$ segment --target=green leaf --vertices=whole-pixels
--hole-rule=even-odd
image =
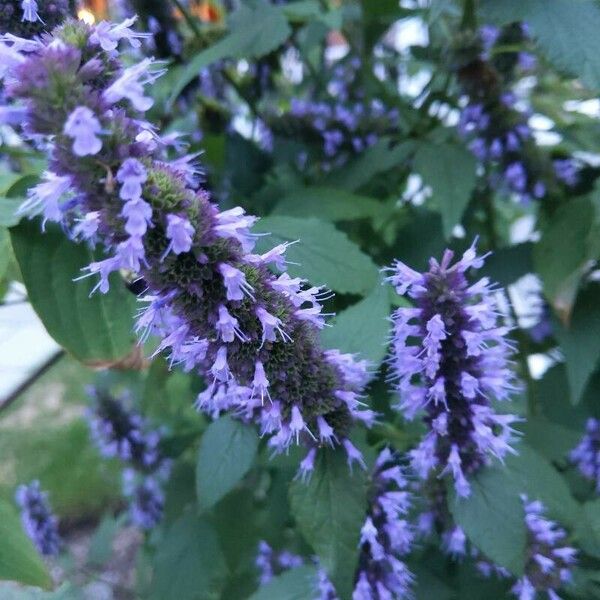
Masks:
[[[528,0],[524,2],[520,0],[483,0],[482,9],[486,17],[500,23],[519,21],[528,22],[538,46],[548,59],[559,71],[579,77],[589,88],[596,89],[600,87],[600,38],[598,34],[600,27],[600,9],[597,3],[592,0]]]
[[[313,566],[302,566],[288,571],[274,578],[267,584],[263,586],[248,599],[250,600],[314,600],[316,595],[317,577],[317,569]]]
[[[600,284],[589,284],[578,296],[573,311],[569,325],[565,326],[555,325],[555,334],[562,348],[566,361],[566,368],[570,391],[571,402],[575,405],[579,402],[592,375],[598,366],[600,358]]]
[[[297,217],[308,217],[318,215],[319,219],[336,222],[367,218],[377,215],[383,208],[382,203],[372,198],[351,193],[341,189],[317,186],[296,190],[284,197],[276,206],[273,211],[273,215],[285,215]]]
[[[581,436],[581,430],[570,429],[564,426],[550,421],[543,417],[530,417],[522,426],[525,436],[525,442],[549,460],[557,462],[563,462],[566,458],[568,454],[577,444]]]
[[[258,438],[256,432],[249,426],[229,416],[225,416],[210,424],[202,437],[199,450],[196,473],[196,486],[199,505],[204,509],[209,509],[235,487],[249,470],[255,458],[258,446]]]
[[[255,0],[244,3],[230,18],[230,32],[218,42],[199,53],[187,64],[174,84],[169,104],[172,104],[186,86],[197,77],[200,70],[217,61],[224,58],[258,58],[274,50],[286,40],[291,32],[282,8],[273,5],[263,0]]]
[[[407,142],[391,147],[389,138],[382,138],[356,158],[340,169],[331,173],[324,184],[333,187],[340,187],[352,191],[360,188],[371,181],[375,176],[408,161],[415,149],[415,145],[411,142]]]
[[[13,248],[27,289],[29,300],[52,337],[79,360],[89,363],[96,363],[121,359],[130,353],[134,342],[132,315],[136,307],[135,299],[116,275],[112,278],[110,292],[104,295],[97,293],[90,297],[90,292],[95,283],[91,278],[80,281],[72,281],[81,274],[81,269],[97,258],[86,246],[73,244],[57,226],[48,226],[46,233],[42,233],[38,222],[24,221],[10,230]]]
[[[476,180],[476,161],[471,153],[461,146],[447,143],[441,144],[424,143],[419,145],[414,160],[414,168],[422,177],[425,183],[431,187],[433,192],[433,197],[441,214],[445,237],[450,239],[454,226],[460,223],[464,212],[469,202]]]
[[[332,348],[337,348],[343,352],[356,353],[372,362],[374,366],[379,366],[386,353],[389,330],[390,303],[388,289],[378,284],[371,293],[362,300],[338,314],[333,323],[332,327],[323,329],[321,338],[325,347]]]
[[[4,177],[0,177],[0,226],[11,227],[19,223],[22,217],[17,214],[18,209],[25,199],[28,190],[38,182],[39,176],[32,174],[20,175],[22,174],[6,173]]]
[[[530,242],[524,243],[494,251],[486,261],[484,266],[481,270],[482,275],[488,276],[494,282],[505,287],[527,274],[534,272],[534,268],[532,260],[532,252],[534,244]]]
[[[557,210],[543,230],[541,240],[534,246],[534,265],[542,280],[546,296],[563,321],[568,321],[572,309],[580,279],[590,260],[598,257],[598,230],[595,224],[595,207],[588,198],[575,198]]]
[[[17,511],[9,504],[0,498],[0,580],[16,581],[23,584],[48,588],[52,585],[52,580],[41,558],[36,549],[24,532]]]
[[[518,577],[523,571],[525,556],[526,535],[523,507],[519,497],[520,490],[515,487],[506,469],[495,468],[484,470],[471,480],[471,495],[467,498],[460,498],[455,495],[450,502],[450,508],[455,521],[464,531],[471,542],[490,559],[495,563],[506,568]]]
[[[364,522],[366,509],[365,474],[360,470],[351,473],[342,450],[322,449],[319,453],[311,479],[306,483],[297,480],[290,486],[290,500],[292,513],[302,534],[319,557],[321,566],[326,570],[341,599],[346,600],[351,597],[354,575],[358,559],[360,530]]]
[[[261,219],[253,229],[258,232],[269,232],[273,234],[260,240],[259,247],[264,249],[283,242],[300,240],[300,243],[292,245],[286,254],[289,261],[299,263],[289,265],[288,270],[291,276],[298,276],[308,278],[310,282],[316,285],[324,284],[331,289],[344,293],[364,294],[372,290],[378,280],[378,269],[369,256],[363,253],[354,242],[350,241],[346,235],[335,228],[332,224],[314,219],[303,219],[291,217],[275,216]]]
[[[154,575],[152,591],[152,599],[159,600],[170,598],[181,600],[218,600],[227,574],[225,561],[213,526],[206,520],[191,514],[184,514],[168,529],[158,547],[154,563]]]

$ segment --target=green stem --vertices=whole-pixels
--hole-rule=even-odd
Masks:
[[[201,31],[196,21],[189,13],[185,7],[181,4],[180,0],[171,0],[175,6],[182,14],[186,22],[197,38],[201,40],[202,36]]]

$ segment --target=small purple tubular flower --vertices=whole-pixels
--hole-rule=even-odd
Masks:
[[[545,593],[550,600],[560,600],[556,590],[570,583],[572,578],[572,568],[577,559],[577,551],[572,547],[565,545],[567,533],[554,522],[545,517],[546,508],[540,501],[531,501],[523,494],[522,499],[525,511],[525,522],[528,533],[527,558],[524,576],[519,579],[512,589],[513,593],[518,600],[536,600],[538,593]]]
[[[23,13],[22,20],[24,21],[35,22],[41,20],[38,13],[38,5],[36,0],[22,0],[21,6]]]
[[[54,556],[59,554],[61,541],[58,531],[58,520],[52,513],[48,501],[47,493],[41,491],[39,481],[34,481],[29,484],[19,486],[15,494],[16,501],[21,509],[21,519],[25,531],[40,553],[45,556]]]
[[[131,19],[119,26],[89,25],[74,21],[33,43],[6,38],[0,42],[0,72],[12,105],[27,107],[23,125],[30,134],[39,135],[47,144],[50,172],[47,189],[38,189],[31,201],[50,218],[58,220],[73,237],[93,238],[108,256],[89,265],[84,276],[99,275],[96,289],[103,293],[109,290],[111,274],[126,270],[143,279],[147,285],[146,305],[138,318],[137,328],[143,340],[153,333],[161,339],[157,352],[168,351],[170,362],[205,377],[207,389],[198,396],[197,407],[213,416],[229,410],[242,420],[255,424],[274,452],[284,452],[293,443],[306,445],[308,452],[324,444],[343,446],[351,462],[361,463],[360,453],[347,439],[354,422],[370,426],[375,414],[362,408],[361,394],[369,379],[368,364],[352,356],[319,347],[319,329],[324,325],[321,302],[328,297],[321,288],[286,274],[285,243],[259,255],[252,253],[257,237],[250,230],[256,219],[239,207],[221,212],[205,191],[197,189],[195,171],[187,157],[171,160],[165,149],[172,141],[161,138],[141,114],[153,104],[145,88],[160,75],[149,58],[126,68],[119,59],[117,42],[138,40],[130,31]],[[110,431],[106,446],[119,456],[131,452],[139,464],[146,449],[125,433]],[[94,152],[101,132],[100,160],[85,158]],[[68,180],[69,201],[61,204],[63,186]],[[308,477],[313,461],[305,460],[303,469]],[[66,84],[72,89],[66,100],[62,91]]]
[[[73,147],[73,152],[80,157],[97,154],[102,149],[102,141],[96,136],[101,130],[100,123],[89,108],[82,106],[78,106],[69,116],[64,127],[64,133],[74,140]]]
[[[106,391],[98,388],[90,387],[88,393],[92,400],[92,406],[86,414],[92,438],[100,452],[105,458],[117,458],[143,472],[153,472],[159,469],[165,461],[160,450],[161,435],[159,431],[150,429],[141,415],[135,412],[127,410],[125,406],[125,398],[117,399]]]
[[[600,493],[600,420],[593,418],[589,418],[586,423],[586,428],[585,433],[577,446],[570,453],[569,457],[572,463],[576,465],[581,474],[595,484],[596,493]]]
[[[557,178],[568,186],[571,187],[575,186],[578,182],[579,178],[579,174],[577,164],[571,159],[554,160],[554,168]]]
[[[429,271],[421,275],[399,261],[395,263],[387,280],[402,295],[409,295],[415,307],[397,309],[393,316],[392,354],[389,360],[392,381],[400,398],[397,407],[408,420],[423,412],[429,431],[417,447],[410,452],[412,466],[421,479],[449,474],[453,477],[457,494],[468,497],[471,489],[467,477],[494,457],[501,459],[509,452],[515,416],[496,414],[490,405],[490,399],[507,400],[516,387],[509,357],[514,348],[507,339],[508,328],[500,323],[496,292],[486,277],[471,285],[467,280],[466,272],[483,266],[484,257],[477,256],[474,245],[452,265],[453,252],[446,250],[440,263],[431,258]]]
[[[270,582],[272,578],[287,570],[304,565],[304,559],[300,556],[287,551],[275,552],[266,541],[262,540],[259,543],[255,564],[259,572],[259,581],[260,585],[264,585]]]

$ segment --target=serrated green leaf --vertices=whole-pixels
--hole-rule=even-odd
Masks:
[[[414,164],[415,171],[421,175],[425,183],[431,187],[433,192],[433,197],[441,214],[445,237],[450,238],[455,225],[460,223],[464,212],[469,202],[476,180],[476,161],[472,154],[463,147],[458,145],[447,143],[443,144],[421,143],[415,155]]]
[[[172,104],[186,86],[197,77],[200,70],[213,63],[224,58],[258,58],[274,50],[286,40],[291,31],[281,7],[274,6],[268,2],[256,0],[252,2],[245,3],[230,17],[230,32],[224,37],[213,45],[202,51],[189,61],[174,84],[169,104]]]
[[[579,402],[592,375],[598,367],[600,360],[600,284],[591,284],[581,291],[576,300],[571,318],[568,326],[562,326],[557,323],[555,327],[555,334],[565,355],[567,375],[569,383],[571,401],[574,405]]]
[[[155,557],[152,596],[152,600],[162,600],[169,598],[180,600],[217,600],[220,596],[227,573],[225,561],[213,526],[206,520],[191,514],[184,514],[169,528],[162,539]]]
[[[508,23],[518,21],[526,21],[538,46],[548,59],[559,71],[579,77],[589,87],[597,90],[600,86],[600,40],[598,33],[600,26],[600,8],[597,3],[591,0],[528,0],[524,2],[520,0],[504,0],[500,2],[493,0],[482,0],[482,10],[486,17],[498,23]]]
[[[346,600],[351,597],[354,575],[358,559],[360,530],[364,522],[366,511],[365,473],[359,469],[351,473],[346,463],[344,451],[324,449],[319,452],[311,479],[306,483],[296,480],[290,488],[290,500],[292,512],[300,531],[319,557],[321,566],[326,570],[341,599]]]
[[[96,259],[86,246],[72,243],[57,226],[48,225],[45,233],[41,233],[39,222],[24,221],[10,230],[13,249],[27,289],[29,300],[52,337],[79,360],[90,363],[117,360],[129,354],[135,341],[133,333],[133,317],[136,307],[136,300],[116,275],[112,279],[110,293],[89,295],[95,284],[91,278],[80,281],[72,281],[81,275],[81,269]]]
[[[383,206],[381,202],[369,197],[355,194],[335,188],[314,186],[295,190],[281,200],[274,208],[272,215],[285,215],[297,217],[308,217],[317,215],[319,219],[336,222],[353,220],[373,217],[382,211]]]
[[[206,430],[201,440],[198,456],[196,472],[196,486],[198,503],[202,509],[209,509],[235,487],[249,470],[255,458],[258,446],[258,438],[256,432],[249,426],[228,416],[224,416],[212,423]]]
[[[378,280],[378,269],[369,256],[363,253],[355,243],[349,240],[346,234],[335,228],[332,224],[315,219],[303,219],[292,217],[275,216],[261,219],[254,228],[258,232],[267,232],[272,234],[259,241],[259,247],[264,249],[283,242],[300,240],[300,243],[291,246],[286,253],[288,261],[299,264],[290,264],[288,270],[291,276],[298,276],[306,278],[315,285],[325,285],[331,289],[344,293],[366,294],[373,288]]]
[[[595,225],[595,207],[588,198],[576,198],[557,210],[543,230],[541,239],[534,247],[534,265],[544,284],[544,293],[563,321],[568,321],[581,277],[589,261],[598,255],[597,232]]]
[[[339,313],[333,321],[332,326],[323,330],[321,338],[325,347],[338,349],[344,352],[356,353],[362,358],[367,359],[377,367],[385,357],[389,332],[389,325],[390,303],[388,289],[378,284],[372,292],[361,301]]]
[[[49,588],[52,584],[52,580],[41,558],[36,549],[24,532],[17,511],[9,504],[0,498],[0,580],[14,581],[28,585]]]
[[[302,566],[286,572],[274,578],[267,584],[263,586],[256,592],[250,596],[249,600],[314,600],[316,595],[317,583],[317,569],[313,566]]]

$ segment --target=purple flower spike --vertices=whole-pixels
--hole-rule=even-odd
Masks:
[[[572,575],[571,571],[576,562],[577,552],[574,548],[563,544],[568,534],[554,522],[545,517],[546,508],[540,501],[530,501],[526,496],[522,496],[525,512],[525,522],[528,533],[527,562],[525,568],[525,575],[518,580],[511,590],[518,600],[535,600],[538,593],[545,593],[550,600],[560,600],[556,590],[570,583]]]
[[[572,463],[576,465],[581,474],[587,479],[593,482],[597,493],[600,493],[600,420],[593,418],[587,420],[585,433],[576,448],[572,450],[569,456]]]
[[[47,493],[41,491],[39,481],[34,481],[27,485],[20,485],[15,496],[17,504],[21,507],[21,518],[24,529],[28,536],[33,542],[40,553],[45,556],[54,556],[59,554],[61,541],[58,531],[58,520],[52,513],[48,502]]]
[[[452,265],[453,253],[447,249],[440,263],[431,258],[429,271],[423,274],[417,273],[399,261],[392,267],[388,280],[400,295],[409,295],[415,307],[397,309],[393,316],[392,354],[389,360],[392,381],[400,398],[397,407],[407,419],[412,419],[420,412],[430,430],[415,449],[410,452],[412,466],[420,478],[426,479],[432,474],[452,476],[457,494],[467,497],[471,491],[467,477],[493,457],[502,458],[511,451],[512,424],[518,419],[511,415],[497,415],[490,405],[490,399],[506,400],[516,388],[509,358],[514,348],[506,337],[509,329],[501,325],[495,290],[485,278],[471,285],[465,276],[469,269],[479,269],[483,264],[484,257],[477,256],[473,245],[461,258]]]
[[[160,339],[157,352],[167,351],[170,364],[198,373],[209,385],[198,397],[196,406],[215,417],[227,410],[256,427],[276,452],[284,452],[294,442],[306,446],[311,458],[321,442],[334,446],[344,444],[350,464],[363,463],[359,452],[347,439],[354,423],[370,426],[376,415],[364,409],[360,397],[370,377],[366,362],[319,346],[319,329],[325,325],[321,302],[330,296],[320,287],[285,275],[287,242],[259,255],[252,252],[258,236],[250,230],[257,219],[237,207],[222,212],[198,186],[198,169],[190,164],[193,155],[170,159],[167,150],[180,151],[174,137],[161,138],[153,125],[144,121],[141,114],[153,104],[146,88],[160,75],[149,58],[126,68],[119,58],[119,42],[137,43],[140,37],[131,31],[132,19],[119,25],[71,23],[68,30],[58,28],[36,42],[0,40],[0,73],[5,83],[7,97],[17,107],[25,106],[23,124],[29,135],[39,135],[47,144],[51,169],[44,188],[38,187],[28,206],[61,223],[73,238],[91,239],[105,250],[108,256],[89,265],[84,276],[100,276],[94,291],[108,292],[111,275],[125,270],[146,282],[145,308],[138,317],[137,330],[144,341],[151,333]],[[122,430],[106,446],[119,456],[142,451]],[[56,100],[65,85],[69,85],[78,109]],[[327,104],[316,111],[325,119],[332,119],[333,109]],[[100,151],[102,161],[85,158]],[[311,461],[307,458],[302,469],[309,471]],[[67,192],[70,201],[60,203]]]
[[[102,149],[102,141],[96,135],[101,132],[100,123],[89,108],[81,106],[75,109],[69,116],[64,127],[64,133],[74,140],[73,147],[73,152],[80,157],[97,154]]]

